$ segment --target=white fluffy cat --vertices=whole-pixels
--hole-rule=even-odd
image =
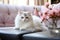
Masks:
[[[44,30],[48,30],[47,29],[46,27],[42,25],[40,18],[34,15],[30,15],[32,14],[29,12],[18,12],[18,13],[15,19],[15,25],[14,29],[27,30],[32,30],[30,31],[35,30],[42,30],[40,29]]]

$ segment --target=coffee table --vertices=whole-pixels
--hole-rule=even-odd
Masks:
[[[45,32],[40,32],[32,33],[24,35],[23,36],[23,40],[60,40],[60,37],[58,37],[51,35],[49,31],[43,31]]]
[[[22,36],[25,34],[34,33],[39,31],[25,31],[15,30],[10,27],[11,28],[7,27],[3,28],[5,27],[1,28],[0,29],[0,36],[1,40],[22,40]]]

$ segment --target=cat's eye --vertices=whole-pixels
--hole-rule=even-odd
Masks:
[[[25,17],[20,17],[23,19]]]
[[[25,18],[28,19],[28,17]]]

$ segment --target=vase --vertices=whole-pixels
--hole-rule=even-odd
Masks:
[[[57,21],[58,19],[54,17],[53,19],[52,17],[52,22],[53,20],[52,24],[53,22],[51,29],[49,26],[48,28],[50,32],[51,35],[55,37],[60,37],[60,28],[57,27]]]

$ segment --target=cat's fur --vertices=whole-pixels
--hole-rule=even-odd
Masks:
[[[47,29],[45,26],[44,28],[41,22],[40,18],[34,15],[33,14],[32,16],[30,12],[18,12],[18,13],[15,19],[15,25],[14,29],[27,30],[42,30],[40,29],[44,30],[48,30]]]

